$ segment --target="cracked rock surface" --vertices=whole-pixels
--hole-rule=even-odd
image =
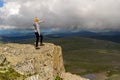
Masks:
[[[35,49],[34,45],[28,44],[24,44],[10,43],[7,44],[4,44],[0,45],[0,64],[6,63],[4,62],[7,61],[10,63],[10,67],[12,68],[18,73],[22,75],[28,76],[24,79],[27,80],[55,80],[56,75],[61,77],[61,79],[66,80],[87,80],[89,79],[80,78],[82,77],[75,75],[70,74],[72,73],[67,73],[65,72],[63,60],[62,55],[62,51],[60,46],[57,46],[53,44],[49,43],[43,43],[45,44],[44,46],[40,46],[40,49]]]

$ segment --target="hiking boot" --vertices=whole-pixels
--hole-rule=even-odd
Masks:
[[[41,49],[39,47],[35,47],[37,49]]]
[[[44,46],[43,42],[42,44],[41,42],[40,46]]]

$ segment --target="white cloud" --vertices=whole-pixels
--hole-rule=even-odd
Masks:
[[[99,29],[120,29],[120,9],[120,0],[4,0],[5,4],[4,7],[0,8],[0,25],[1,25],[5,27],[6,25],[6,28],[11,28],[11,26],[13,26],[19,28],[30,28],[32,27],[33,19],[36,15],[37,16],[41,19],[43,19],[47,22],[43,24],[41,24],[43,28],[60,29],[73,29],[77,30],[82,29],[90,29],[94,30]],[[0,26],[0,27],[1,29],[2,27]]]
[[[2,30],[7,29],[15,29],[17,27],[13,26],[8,26],[0,25],[0,29],[4,29]]]
[[[10,3],[6,3],[1,9],[0,7],[0,10],[2,14],[2,16],[0,17],[6,18],[13,15],[19,14],[19,11],[20,7],[19,3],[13,2],[8,2]]]

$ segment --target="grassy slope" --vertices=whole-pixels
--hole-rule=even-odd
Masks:
[[[71,72],[73,73],[82,74],[93,73],[105,71],[110,71],[110,75],[112,73],[116,73],[120,72],[120,44],[106,41],[93,39],[87,38],[73,37],[75,38],[71,37],[73,38],[63,38],[55,39],[47,41],[48,42],[52,42],[56,44],[61,45],[63,49],[63,53],[64,59],[66,70]]]
[[[25,76],[23,76],[16,72],[11,68],[9,68],[7,72],[4,73],[0,72],[0,80],[21,80],[25,79]]]

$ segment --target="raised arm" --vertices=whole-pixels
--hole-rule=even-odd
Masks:
[[[44,21],[39,21],[39,23],[44,23],[46,21],[42,20]]]

